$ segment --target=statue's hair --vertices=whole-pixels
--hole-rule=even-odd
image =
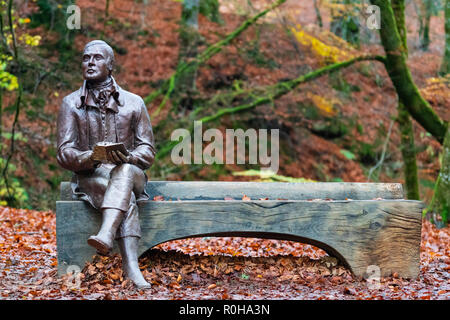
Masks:
[[[114,52],[110,45],[108,45],[105,41],[101,40],[93,40],[86,44],[83,51],[84,51],[89,47],[95,45],[99,45],[104,47],[109,57],[110,67],[111,71],[112,69],[115,61]]]

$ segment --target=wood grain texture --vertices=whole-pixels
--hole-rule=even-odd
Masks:
[[[380,198],[385,199],[403,199],[404,197],[402,185],[398,183],[361,183],[339,182],[297,183],[273,182],[253,182],[195,181],[149,181],[146,190],[152,199],[156,196],[162,196],[166,199],[181,200],[222,200],[226,197],[234,198],[239,201],[245,195],[255,200],[268,197],[271,200],[281,199],[298,200],[316,199],[317,198],[324,199],[328,198],[336,200],[343,200],[347,199],[359,200]],[[72,200],[72,191],[68,182],[61,183],[61,200]]]
[[[363,276],[370,265],[378,266],[383,277],[395,272],[406,278],[414,278],[418,275],[420,258],[419,254],[420,244],[422,202],[405,200],[307,201],[302,200],[274,201],[251,201],[197,200],[195,201],[153,201],[143,202],[140,206],[140,221],[143,235],[140,244],[139,254],[156,245],[170,240],[198,236],[243,236],[300,241],[318,246],[339,259],[350,268],[358,276]],[[82,267],[95,252],[87,246],[86,241],[89,236],[96,233],[100,225],[100,216],[85,203],[80,201],[57,201],[57,231],[59,271],[64,272],[65,265],[76,264]]]
[[[87,244],[87,239],[92,235],[97,233],[101,224],[101,214],[86,202],[80,201],[56,201],[56,229],[57,241],[58,263],[58,272],[60,275],[65,274],[68,266],[73,265],[79,266],[82,269],[87,261],[91,261],[96,252],[94,249]],[[117,247],[115,243],[115,251],[118,252]]]

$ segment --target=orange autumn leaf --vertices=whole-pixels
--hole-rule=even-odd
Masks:
[[[156,195],[158,196],[154,196],[153,201],[164,201],[164,197],[160,195]]]

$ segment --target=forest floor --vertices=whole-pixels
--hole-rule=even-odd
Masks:
[[[93,260],[84,267],[78,277],[57,277],[55,214],[50,211],[46,212],[0,207],[0,299],[166,299],[231,299],[235,300],[266,299],[381,299],[433,299],[450,300],[450,227],[437,229],[427,221],[423,220],[422,231],[420,273],[417,279],[403,279],[394,274],[390,277],[382,278],[378,283],[356,278],[351,272],[321,250],[309,245],[288,241],[233,237],[217,238],[192,238],[164,243],[144,254],[139,261],[145,278],[153,285],[149,290],[138,290],[127,280],[122,277],[120,256],[94,256]]]

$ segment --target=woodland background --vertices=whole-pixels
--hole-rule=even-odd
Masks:
[[[54,230],[54,210],[61,181],[68,181],[72,175],[56,164],[56,116],[63,97],[81,86],[81,52],[85,43],[94,39],[104,39],[114,48],[116,56],[115,77],[119,85],[143,97],[152,120],[158,153],[155,163],[147,173],[150,180],[181,180],[399,182],[404,184],[407,198],[426,201],[425,219],[442,229],[448,220],[450,145],[448,122],[450,118],[450,6],[448,0],[374,0],[370,3],[358,0],[250,1],[226,0],[122,0],[90,1],[17,0],[1,1],[0,40],[0,199],[3,236],[0,246],[4,269],[21,263],[15,255],[30,254],[37,265],[11,275],[11,282],[23,280],[26,274],[44,272],[29,283],[37,284],[23,296],[32,298],[37,296],[75,294],[54,279]],[[258,165],[174,165],[170,158],[170,133],[177,128],[190,128],[195,120],[203,120],[203,128],[280,129],[280,170],[274,175],[263,175]],[[315,261],[326,254],[316,248],[284,241],[219,239],[190,239],[183,243],[169,243],[156,250],[240,256],[246,244],[250,248],[245,257],[273,247],[275,253],[289,256],[282,266],[294,276],[294,266],[302,264],[293,258],[304,254]],[[425,292],[416,297],[448,297],[448,228],[440,230],[425,221],[422,248],[428,262],[437,264],[431,272],[429,265],[423,266],[418,284]],[[174,294],[189,272],[173,273],[165,260],[157,271],[150,269],[148,277]],[[89,289],[103,299],[107,293],[91,286],[119,285],[120,273],[108,279],[94,279],[94,269],[86,267],[83,274],[91,281]],[[381,7],[381,30],[368,29],[366,7],[372,3]],[[81,8],[81,29],[67,29],[67,7],[73,3]],[[340,294],[355,297],[357,290],[345,281],[345,271],[328,270],[332,276],[343,277]],[[93,267],[119,270],[120,261],[113,259],[107,262],[96,261]],[[246,259],[239,268],[224,274],[239,273],[240,280],[245,281],[253,269],[240,270],[249,263]],[[386,284],[386,297],[403,285],[393,276]],[[423,279],[437,270],[442,273],[441,280],[447,287]],[[255,271],[254,280],[290,275]],[[24,291],[17,288],[3,297],[21,297]],[[237,298],[229,293],[233,286],[213,297]],[[208,283],[207,290],[220,290],[216,282]],[[225,244],[229,245],[229,252],[217,252]],[[157,282],[162,275],[168,277],[167,283]],[[196,263],[207,268],[211,260]],[[44,289],[45,283],[54,285],[56,289]],[[26,228],[25,234],[17,234],[17,228]],[[186,263],[181,256],[170,260]],[[359,297],[371,297],[365,290]],[[189,279],[188,283],[206,283]],[[252,268],[260,262],[250,261]]]

